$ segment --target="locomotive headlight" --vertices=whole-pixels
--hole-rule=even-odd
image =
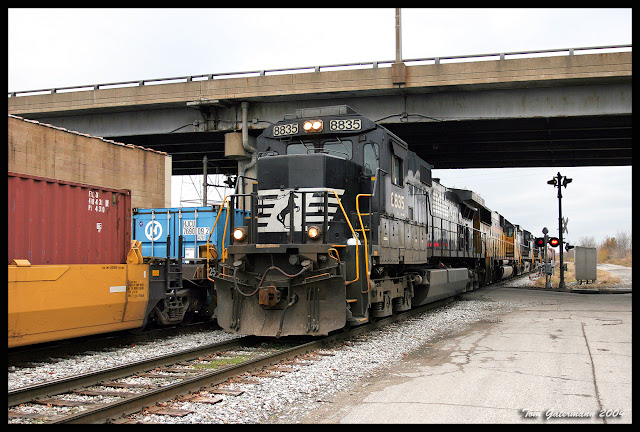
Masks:
[[[242,241],[246,238],[247,234],[245,229],[243,228],[235,228],[233,232],[233,237],[235,241]]]
[[[320,230],[319,228],[315,226],[312,226],[308,228],[307,234],[311,240],[315,240],[319,238],[320,236]]]
[[[304,131],[307,132],[321,132],[323,129],[323,124],[322,120],[309,120],[304,122],[303,127]]]

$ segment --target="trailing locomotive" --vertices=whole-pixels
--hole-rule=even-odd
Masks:
[[[216,269],[214,277],[218,302],[216,312],[219,325],[230,332],[266,336],[319,335],[449,297],[528,270],[534,259],[530,234],[487,208],[482,198],[472,191],[446,188],[430,175],[432,166],[410,151],[406,143],[383,127],[343,105],[303,109],[268,127],[257,140],[257,182],[252,193],[230,195],[230,207],[250,205],[252,216],[247,225],[233,229],[232,242]]]

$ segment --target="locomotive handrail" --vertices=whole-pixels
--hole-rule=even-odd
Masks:
[[[356,239],[355,245],[356,249],[356,278],[351,281],[345,281],[345,285],[348,285],[359,280],[359,250],[358,246],[359,242],[356,234],[344,209],[338,196],[335,190],[331,190],[327,192],[332,192],[335,196],[342,211],[346,221],[353,235],[354,239]]]
[[[370,289],[369,268],[369,258],[370,260],[367,238],[362,220],[361,214],[359,206],[359,197],[365,196],[372,197],[372,194],[357,194],[356,197],[356,209],[361,228],[364,240],[366,259],[365,264],[366,272],[367,286],[366,291],[361,291],[362,294],[369,293]]]
[[[207,249],[207,254],[206,267],[207,279],[211,281],[211,282],[215,282],[209,275],[209,244],[210,239],[214,231],[222,210],[224,204],[229,197],[229,195],[226,195],[223,200],[219,207],[219,210],[209,235],[207,239],[206,245]],[[224,237],[223,235],[222,250],[221,257],[224,258]],[[227,205],[227,218],[230,211]],[[226,231],[226,222],[225,224],[225,233]]]
[[[321,69],[360,66],[370,66],[375,69],[382,64],[394,64],[396,60],[379,61],[359,62],[314,66],[281,68],[236,72],[192,75],[164,78],[158,78],[107,83],[70,86],[31,90],[7,92],[9,97],[17,97],[22,94],[46,92],[54,94],[61,90],[74,90],[85,89],[98,90],[102,87],[117,86],[143,86],[147,83],[162,83],[166,81],[178,81],[191,82],[196,78],[205,78],[205,80],[214,80],[214,77],[227,77],[237,75],[257,74],[262,77],[271,72],[279,72],[302,71],[311,69],[319,73]],[[408,63],[415,62],[434,61],[434,64],[440,64],[440,60],[475,59],[490,57],[497,57],[501,60],[505,60],[506,56],[536,54],[542,54],[567,51],[569,56],[573,56],[576,51],[607,49],[632,48],[632,43],[622,45],[615,45],[569,48],[552,49],[495,53],[476,54],[407,59],[401,60]]]
[[[226,263],[227,253],[228,255],[227,248],[225,248],[225,242],[227,229],[229,221],[229,216],[231,212],[231,206],[227,204],[226,210],[227,208],[226,214],[224,232],[223,230],[222,244],[221,242],[222,251],[221,256],[223,264],[225,261]],[[233,216],[231,222],[233,223]],[[231,204],[231,199],[229,201]]]

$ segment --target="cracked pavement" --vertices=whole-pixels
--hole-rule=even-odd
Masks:
[[[339,395],[329,404],[309,414],[302,422],[315,423],[631,423],[631,362],[631,294],[584,294],[515,289],[497,286],[463,294],[465,301],[485,300],[520,303],[524,305],[513,312],[501,312],[468,327],[463,331],[445,336],[424,345],[391,368]]]

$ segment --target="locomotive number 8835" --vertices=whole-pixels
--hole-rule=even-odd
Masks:
[[[472,191],[447,188],[431,177],[432,166],[410,151],[406,143],[383,127],[343,105],[298,110],[265,130],[257,140],[257,184],[252,193],[229,196],[232,209],[242,199],[251,201],[252,214],[246,226],[235,227],[225,260],[219,263],[215,273],[218,323],[227,331],[264,336],[319,335],[442,299],[530,269],[533,258],[530,234],[484,206],[484,200]]]

